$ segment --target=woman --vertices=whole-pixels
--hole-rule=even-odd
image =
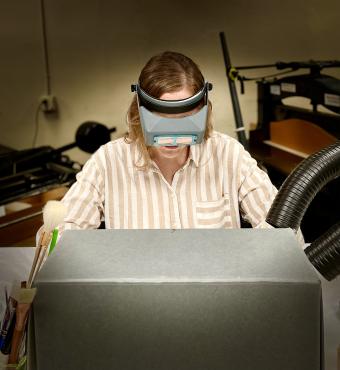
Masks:
[[[62,201],[68,209],[64,224],[60,226],[60,230],[98,228],[102,219],[108,229],[125,228],[129,229],[162,228],[240,228],[240,214],[254,227],[266,227],[265,217],[276,194],[276,190],[265,173],[257,167],[256,161],[250,157],[241,144],[229,136],[213,131],[211,119],[211,104],[207,97],[210,85],[206,83],[198,67],[190,58],[176,52],[165,52],[151,58],[141,72],[138,85],[134,86],[135,94],[127,114],[128,126],[127,137],[112,141],[100,148],[84,166],[82,171],[77,175],[77,181],[68,192]],[[146,139],[147,122],[141,123],[142,106],[147,106],[142,99],[142,93],[157,104],[166,106],[168,101],[181,104],[200,94],[204,97],[184,111],[180,109],[171,111],[151,109],[142,111],[152,117],[165,118],[164,122],[178,122],[177,129],[181,132],[180,119],[202,119],[202,109],[206,106],[206,116],[202,141],[195,144],[200,135],[187,135],[183,138],[171,133],[170,140],[176,141],[165,144],[164,135],[153,137],[157,145],[149,145]]]

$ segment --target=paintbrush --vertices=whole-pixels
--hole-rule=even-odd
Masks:
[[[28,313],[36,293],[36,288],[29,289],[22,287],[12,296],[17,302],[16,311],[15,326],[12,338],[11,345],[11,349],[8,360],[8,364],[17,364],[19,355],[19,351],[23,336],[25,327],[27,321]]]
[[[63,221],[66,213],[66,208],[60,201],[48,201],[43,210],[43,219],[44,223],[41,235],[40,235],[38,244],[27,284],[24,281],[20,290],[14,295],[14,299],[17,300],[15,325],[11,345],[11,350],[8,361],[9,364],[16,364],[18,360],[20,347],[24,333],[29,311],[30,308],[36,293],[36,288],[31,288],[32,283],[44,260],[52,237],[52,232],[54,235],[54,244],[56,243],[57,237],[56,227]]]
[[[51,247],[51,251],[54,247],[57,239],[57,231],[56,227],[62,222],[66,214],[66,207],[59,201],[52,200],[47,202],[43,210],[43,219],[44,223],[43,227],[36,250],[35,255],[29,277],[27,285],[28,288],[31,288],[33,282],[35,277],[41,266],[45,258],[52,236],[53,234],[53,241]]]

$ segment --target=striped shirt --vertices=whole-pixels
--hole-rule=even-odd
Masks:
[[[67,207],[67,215],[64,224],[60,225],[60,231],[67,229],[87,229],[98,228],[103,219],[107,229],[149,229],[212,228],[240,228],[240,214],[254,227],[263,227],[267,213],[277,192],[266,173],[259,169],[256,162],[236,139],[214,131],[212,137],[200,144],[190,146],[189,156],[184,166],[175,173],[172,184],[167,182],[155,162],[151,162],[150,168],[145,171],[135,166],[141,157],[134,142],[130,144],[121,138],[103,145],[88,161],[77,175],[77,180],[66,194],[62,201]]]

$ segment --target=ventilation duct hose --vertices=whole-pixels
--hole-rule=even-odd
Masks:
[[[338,222],[309,246],[305,250],[305,252],[310,261],[313,265],[327,280],[331,281],[340,274],[340,222]]]
[[[305,213],[316,194],[329,182],[340,176],[340,141],[337,142],[312,155],[303,161],[287,178],[281,187],[267,215],[266,222],[276,228],[291,228],[297,231]],[[326,279],[331,280],[340,274],[340,223],[338,223],[311,244],[306,251],[308,257],[314,266]]]

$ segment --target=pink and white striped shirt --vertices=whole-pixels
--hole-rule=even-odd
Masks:
[[[237,140],[215,131],[211,138],[200,144],[191,146],[188,159],[184,166],[175,173],[172,184],[168,183],[155,163],[147,170],[142,170],[135,166],[140,156],[135,144],[126,142],[121,138],[103,145],[89,160],[77,176],[77,181],[66,194],[62,201],[68,209],[64,224],[60,225],[60,230],[98,228],[103,219],[107,229],[157,229],[170,228],[174,229],[187,228],[240,228],[240,214],[254,227],[264,227],[267,213],[277,192],[266,173],[259,169],[256,162]]]

